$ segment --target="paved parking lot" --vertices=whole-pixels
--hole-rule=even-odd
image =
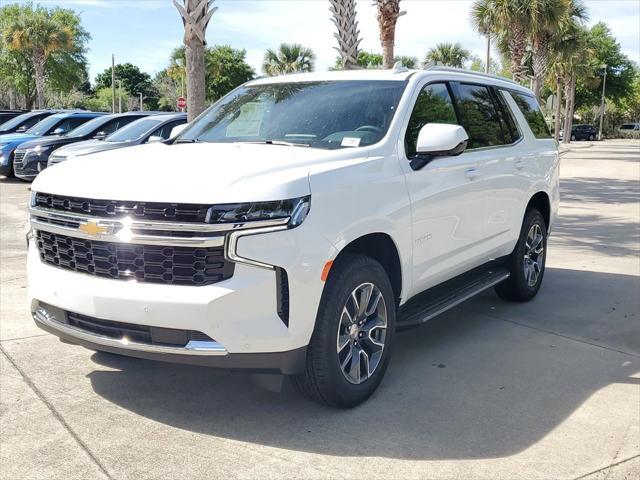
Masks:
[[[394,357],[381,388],[367,404],[349,411],[336,411],[310,403],[288,387],[280,395],[262,390],[243,375],[100,354],[61,342],[36,328],[28,315],[26,299],[24,224],[28,184],[0,179],[0,305],[0,478],[5,479],[77,479],[321,478],[540,479],[544,478],[637,479],[640,466],[640,142],[611,141],[563,154],[561,217],[549,245],[548,269],[539,296],[528,304],[503,303],[491,291],[456,308],[423,327],[398,334]]]

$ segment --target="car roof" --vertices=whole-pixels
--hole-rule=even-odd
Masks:
[[[489,85],[493,85],[518,91],[524,94],[534,95],[530,90],[507,78],[458,68],[434,66],[421,70],[410,70],[401,66],[397,66],[393,69],[383,70],[364,69],[360,70],[346,70],[291,74],[272,77],[264,77],[247,82],[246,86],[264,85],[282,83],[311,82],[320,81],[355,81],[359,80],[376,81],[406,81],[412,78],[419,80],[423,78],[436,77],[440,79],[444,76],[447,80],[458,81],[469,81]]]
[[[149,119],[161,121],[170,121],[178,119],[187,118],[187,114],[185,113],[180,112],[174,113],[169,112],[167,113],[163,113],[159,114],[151,115],[145,118]]]
[[[51,117],[60,118],[66,118],[75,116],[82,117],[94,118],[95,117],[107,115],[105,112],[98,112],[76,111],[72,111],[68,112],[61,112],[53,114]]]

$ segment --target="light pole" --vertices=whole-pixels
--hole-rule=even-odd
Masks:
[[[115,96],[115,58],[113,53],[112,56],[112,106],[112,113],[115,113],[115,101],[116,103]]]
[[[119,113],[122,113],[122,80],[118,79],[116,80],[118,83],[119,102]]]
[[[606,78],[607,76],[607,66],[606,64],[602,66],[604,70],[603,83],[602,96],[601,100],[600,113],[600,120],[599,129],[598,140],[602,140],[603,118],[604,117],[605,101]]]
[[[143,111],[143,93],[141,92],[139,92],[140,104],[140,111]]]

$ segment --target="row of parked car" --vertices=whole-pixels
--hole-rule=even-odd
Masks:
[[[14,117],[7,120],[8,112],[3,112],[5,122],[0,125],[0,175],[13,176],[26,181],[32,181],[39,172],[51,165],[71,158],[82,157],[92,153],[169,139],[173,128],[187,123],[186,113],[168,113],[141,111],[113,114],[76,110],[38,110],[23,113],[16,112]]]

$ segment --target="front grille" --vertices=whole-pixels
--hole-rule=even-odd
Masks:
[[[157,327],[104,320],[99,319],[71,312],[67,312],[66,319],[67,324],[74,327],[87,332],[118,340],[125,338],[129,341],[144,344],[183,347],[191,340],[213,342],[213,339],[201,332],[197,331]]]
[[[26,151],[15,150],[14,155],[14,165],[16,169],[21,169],[23,166],[23,161],[26,154]]]
[[[223,247],[196,248],[188,247],[176,247],[105,242],[76,238],[44,231],[38,230],[36,237],[41,260],[47,264],[69,270],[114,279],[164,284],[198,286],[214,284],[232,277],[235,265],[225,259]]]
[[[137,220],[168,221],[190,223],[205,223],[207,212],[212,205],[124,201],[91,199],[56,195],[38,192],[35,201],[35,206],[52,209],[57,211],[91,215],[112,218],[132,217]]]

